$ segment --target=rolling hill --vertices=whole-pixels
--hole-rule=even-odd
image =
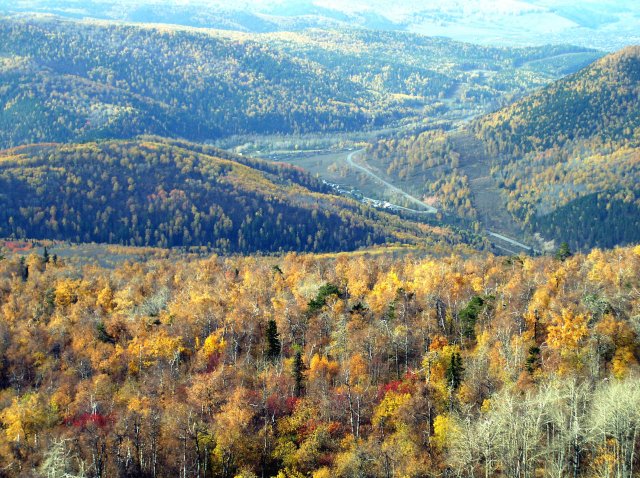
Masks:
[[[429,117],[441,117],[456,109],[458,116],[476,114],[509,97],[537,88],[599,57],[600,53],[581,48],[564,46],[517,49],[489,48],[404,33],[377,33],[365,31],[311,31],[262,35],[163,26],[131,25],[27,16],[0,18],[0,104],[0,148],[43,142],[81,142],[99,139],[127,139],[144,133],[202,141],[240,134],[293,134],[363,130]]]
[[[441,0],[398,2],[391,0],[263,0],[257,1],[185,0],[178,3],[167,0],[142,0],[134,2],[122,0],[0,0],[0,13],[35,12],[55,14],[71,18],[92,18],[133,22],[164,23],[252,32],[296,31],[311,28],[366,28],[380,31],[401,30],[489,45],[539,45],[545,43],[569,43],[612,51],[638,40],[638,3],[632,0],[502,0],[498,2],[490,0]]]
[[[329,194],[328,188],[297,168],[262,161],[234,158],[211,148],[152,138],[134,141],[57,145],[35,145],[4,151],[0,156],[0,237],[38,238],[144,246],[177,247],[203,246],[222,253],[237,253],[296,251],[338,251],[385,243],[426,244],[463,242],[462,238],[450,230],[412,222],[363,206],[358,202]]]

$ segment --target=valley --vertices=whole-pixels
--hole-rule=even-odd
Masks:
[[[529,105],[531,92],[547,87],[552,96],[565,94],[553,83],[603,55],[599,52],[577,47],[492,48],[395,32],[333,31],[278,32],[258,35],[235,32],[107,24],[27,17],[0,19],[0,26],[10,40],[3,45],[0,75],[7,84],[0,93],[6,106],[0,113],[0,145],[4,147],[56,142],[79,143],[112,139],[134,139],[145,135],[185,138],[194,143],[212,144],[240,155],[289,162],[346,191],[350,198],[389,210],[439,212],[432,218],[479,235],[489,231],[541,250],[563,241],[571,214],[557,208],[571,207],[565,199],[550,205],[547,196],[539,206],[519,199],[520,192],[512,190],[522,169],[505,156],[536,153],[512,132],[505,135],[506,117],[522,115],[513,105]],[[116,55],[125,38],[142,59],[133,70]],[[160,47],[163,64],[169,75],[155,75],[152,58]],[[50,35],[68,46],[62,59],[47,42]],[[543,131],[534,125],[526,141],[547,141]],[[615,237],[635,238],[635,224],[619,231]],[[569,240],[573,248],[589,247],[594,242],[577,238]],[[606,183],[616,201],[630,196]],[[224,92],[225,101],[212,103],[211,91]],[[492,236],[488,241],[514,252],[502,239]],[[155,241],[137,239],[136,245],[155,245]],[[631,135],[616,128],[615,138]],[[189,72],[203,71],[197,82]],[[226,58],[217,51],[227,49],[233,53]],[[550,105],[555,109],[572,97]],[[180,52],[175,57],[168,54],[173,48]],[[580,199],[584,192],[574,192],[574,199]],[[240,82],[231,80],[241,70]],[[294,240],[304,251],[303,239]],[[634,102],[625,96],[624,106]],[[629,151],[629,167],[635,156]]]
[[[253,159],[232,156],[222,151],[193,144],[149,138],[143,141],[116,141],[59,146],[55,145],[37,145],[9,150],[0,155],[0,192],[0,199],[4,206],[0,216],[0,235],[7,237],[65,240],[169,248],[201,247],[221,253],[283,252],[290,249],[323,252],[349,250],[386,243],[435,245],[439,242],[482,245],[481,238],[448,228],[414,222],[383,212],[378,212],[350,199],[331,194],[331,188],[297,168]]]
[[[19,0],[0,0],[0,478],[640,478],[640,45],[640,7],[632,0],[446,0],[395,2],[388,0]]]
[[[390,210],[402,210],[418,214],[438,214],[437,208],[415,197],[391,183],[394,178],[380,176],[381,170],[373,171],[366,163],[362,164],[358,159],[365,153],[365,149],[354,151],[346,151],[314,156],[312,152],[298,158],[290,153],[285,161],[290,164],[299,166],[326,181],[342,194],[350,196],[364,203],[371,204],[378,208]],[[496,252],[516,255],[522,252],[541,252],[536,249],[541,246],[532,238],[526,239],[524,233],[507,211],[505,201],[490,174],[491,164],[486,155],[479,150],[479,142],[462,132],[456,137],[458,141],[457,148],[467,152],[459,168],[469,177],[475,206],[479,212],[479,220]],[[536,246],[523,244],[524,239]]]
[[[4,100],[7,106],[0,116],[0,144],[6,147],[32,143],[94,141],[115,138],[134,138],[147,134],[163,137],[183,137],[194,142],[204,142],[243,156],[289,162],[336,186],[336,192],[381,209],[423,216],[419,211],[430,213],[437,220],[482,235],[484,230],[533,245],[531,231],[525,232],[506,209],[503,193],[497,190],[495,179],[486,174],[493,164],[466,132],[470,122],[601,57],[601,52],[570,46],[523,48],[483,47],[395,32],[372,34],[362,31],[319,31],[255,34],[154,26],[110,25],[88,21],[72,22],[55,18],[6,18],[0,22],[10,41],[3,46]],[[452,132],[442,152],[433,150],[433,166],[416,170],[416,155],[410,170],[393,170],[388,156],[371,155],[371,145],[386,141],[410,141],[439,131]],[[142,59],[132,71],[116,55],[125,35]],[[59,60],[42,35],[53,36],[71,48]],[[159,45],[168,76],[154,75],[151,59]],[[514,252],[513,245],[493,236],[494,251]],[[29,77],[35,74],[42,82],[35,97],[23,94],[31,89]],[[208,100],[211,91],[227,92],[224,103],[214,104]],[[186,65],[188,71],[204,71],[198,82],[179,72]],[[220,48],[232,50],[232,57],[223,58],[215,51]],[[437,160],[438,155],[452,152],[458,159]],[[241,82],[229,81],[243,64]],[[136,245],[154,245],[154,240],[136,238]],[[285,70],[295,70],[299,75],[286,79]],[[168,53],[171,49],[181,52],[173,58]],[[182,83],[189,86],[178,91],[175,86]],[[24,116],[26,109],[40,113]],[[455,162],[455,175],[448,174]],[[247,85],[258,83],[258,91]],[[299,238],[298,247],[307,250]]]

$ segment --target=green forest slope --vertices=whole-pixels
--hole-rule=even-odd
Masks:
[[[537,87],[600,56],[598,52],[574,47],[548,47],[521,49],[489,48],[401,33],[311,31],[262,35],[162,26],[140,26],[95,22],[79,22],[29,16],[0,18],[0,109],[0,148],[48,141],[65,142],[132,137],[146,133],[197,140],[208,140],[236,134],[329,132],[359,130],[444,112],[468,100],[471,106],[488,105],[502,98]]]
[[[450,231],[411,222],[364,206],[355,201],[328,194],[331,190],[295,167],[242,158],[220,159],[226,154],[214,149],[182,143],[151,139],[137,141],[92,143],[72,145],[35,145],[8,150],[0,154],[0,236],[57,239],[78,242],[97,242],[168,247],[206,246],[220,252],[337,251],[390,242],[410,243],[459,242],[460,238]]]

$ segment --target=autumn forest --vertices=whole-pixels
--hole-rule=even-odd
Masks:
[[[0,0],[0,478],[640,478],[640,46],[640,37],[614,33],[640,31],[640,8],[633,2],[564,2],[554,9],[541,0],[452,2],[327,2],[319,0],[243,2],[150,0],[123,1]],[[535,42],[537,21],[550,33]]]
[[[10,475],[69,476],[272,476],[285,477],[372,476],[630,476],[637,463],[636,447],[640,425],[640,387],[637,380],[640,324],[640,247],[563,258],[448,257],[426,258],[385,254],[310,256],[292,254],[276,258],[162,258],[123,264],[112,269],[68,264],[48,253],[0,261],[2,337],[0,465]]]

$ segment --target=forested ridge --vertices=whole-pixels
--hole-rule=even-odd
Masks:
[[[150,138],[141,140],[62,145],[34,145],[8,150],[0,154],[0,235],[4,237],[52,239],[142,246],[183,247],[203,246],[221,253],[239,253],[294,251],[338,251],[385,243],[420,244],[451,244],[478,241],[464,233],[413,222],[367,207],[353,200],[331,194],[328,187],[296,167],[233,156],[210,147]]]
[[[123,263],[110,270],[59,259],[54,244],[47,252],[22,256],[6,253],[0,261],[0,423],[0,463],[4,477],[283,477],[532,477],[562,476],[627,478],[637,476],[640,433],[640,294],[640,247],[553,258],[474,256],[469,258],[342,254],[322,257],[291,254],[272,258],[171,258]]]
[[[637,108],[640,89],[640,46],[633,46],[607,56],[584,69],[557,82],[493,114],[479,120],[476,127],[478,134],[487,142],[490,152],[505,154],[522,155],[534,151],[538,152],[561,147],[567,143],[581,140],[594,141],[604,145],[623,144],[637,146],[640,139],[640,113]]]
[[[636,219],[640,204],[640,179],[638,166],[640,131],[639,97],[640,87],[640,47],[630,47],[602,59],[585,69],[515,104],[479,121],[476,127],[477,134],[483,139],[489,154],[501,155],[504,159],[493,168],[493,173],[505,189],[510,210],[523,224],[554,238],[569,241],[573,247],[612,246],[640,241],[640,228]]]
[[[367,153],[371,161],[386,168],[386,172],[401,181],[410,180],[415,193],[433,197],[444,211],[471,219],[477,218],[476,199],[467,175],[470,171],[478,181],[490,173],[504,196],[508,212],[530,233],[540,233],[546,238],[569,242],[573,248],[610,247],[640,241],[640,229],[635,219],[640,205],[638,168],[640,129],[640,47],[629,47],[601,59],[582,70],[491,114],[480,117],[461,131],[427,131],[413,136],[385,139],[369,146]],[[478,166],[483,161],[489,166]]]
[[[0,18],[0,81],[0,104],[0,148],[49,141],[66,142],[132,137],[144,133],[202,141],[237,134],[333,132],[360,130],[422,117],[429,112],[446,111],[451,105],[444,101],[455,91],[478,106],[537,87],[561,75],[552,62],[547,66],[544,59],[568,53],[570,70],[600,55],[596,51],[566,46],[517,49],[483,47],[401,33],[373,33],[359,30],[339,32],[312,30],[307,32],[257,35],[163,26],[138,26],[86,21],[82,22],[29,16]],[[527,62],[535,60],[537,67],[527,67]]]

